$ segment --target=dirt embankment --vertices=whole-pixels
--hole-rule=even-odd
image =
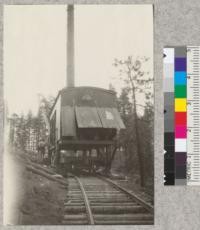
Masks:
[[[25,178],[25,187],[26,191],[20,208],[21,216],[20,220],[20,224],[25,225],[48,225],[61,224],[62,219],[63,215],[64,200],[67,192],[65,186],[61,185],[56,182],[50,181],[47,179],[38,175],[36,175],[31,172],[26,172]]]
[[[63,216],[64,201],[67,195],[67,186],[64,185],[56,181],[52,181],[45,177],[37,174],[31,171],[26,168],[27,164],[26,161],[20,159],[12,156],[14,162],[18,169],[14,172],[16,173],[15,178],[17,178],[17,186],[15,186],[15,198],[11,206],[12,212],[15,216],[11,219],[14,221],[9,222],[9,224],[20,225],[57,225],[61,224]],[[63,181],[67,181],[64,178]]]

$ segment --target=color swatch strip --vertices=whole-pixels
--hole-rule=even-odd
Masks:
[[[165,48],[164,51],[164,86],[163,84],[164,90],[164,143],[164,148],[166,152],[164,156],[164,175],[165,173],[164,184],[167,185],[174,185],[175,183],[175,151],[174,153],[175,147],[174,125],[174,79],[175,57],[175,49],[173,48]]]
[[[164,49],[164,125],[164,148],[165,152],[164,157],[164,185],[200,185],[200,46],[189,46],[187,47],[170,47]]]
[[[187,156],[187,64],[186,66],[187,60],[187,51],[186,47],[175,47],[175,58],[174,81],[174,89],[175,111],[174,129],[175,135],[175,185],[185,185],[187,184],[187,180],[186,176],[187,172],[186,162]]]

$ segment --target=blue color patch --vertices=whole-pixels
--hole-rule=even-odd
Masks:
[[[176,71],[175,74],[175,85],[186,85],[187,81],[187,79],[186,72],[184,71]]]
[[[175,71],[186,71],[186,58],[185,57],[177,58],[176,56],[175,61]]]

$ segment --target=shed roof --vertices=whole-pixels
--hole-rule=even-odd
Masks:
[[[76,107],[68,106],[64,106],[61,110],[62,133],[62,136],[76,136],[76,124],[79,129],[86,128],[96,128],[117,129],[124,129],[125,127],[123,122],[120,117],[119,113],[116,108],[108,108],[90,107],[74,106]]]
[[[100,117],[102,124],[103,128],[109,128],[124,129],[125,127],[122,120],[121,119],[119,113],[116,109],[117,108],[96,108],[98,109],[98,113]]]
[[[102,126],[100,118],[98,114],[97,108],[95,107],[77,107],[76,105],[75,109],[77,122],[78,128],[102,128]]]

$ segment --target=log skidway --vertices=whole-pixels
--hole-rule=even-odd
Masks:
[[[63,224],[68,225],[117,225],[115,224],[122,225],[146,225],[153,224],[153,207],[142,200],[134,194],[130,192],[118,185],[113,181],[104,177],[90,176],[83,176],[79,177],[73,176],[68,178],[69,184],[68,189],[68,194],[66,199],[64,211]]]

